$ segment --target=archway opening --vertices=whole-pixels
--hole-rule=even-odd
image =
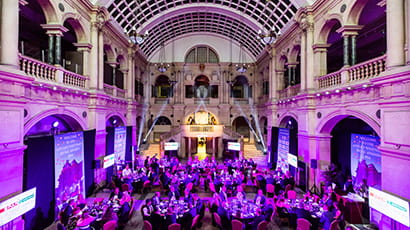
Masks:
[[[369,126],[366,122],[354,116],[348,116],[338,122],[333,128],[331,132],[331,162],[337,173],[335,177],[331,179],[334,181],[328,181],[336,184],[337,188],[342,189],[347,179],[348,178],[352,177],[354,184],[358,185],[364,183],[368,186],[381,187],[381,156],[380,152],[377,148],[380,143],[380,138],[374,129]]]
[[[341,27],[341,26],[340,22],[334,18],[327,23],[331,28],[327,38],[327,42],[330,46],[327,51],[327,73],[331,73],[337,71],[343,67],[343,38],[339,32],[336,31]]]
[[[46,24],[46,19],[43,10],[36,0],[27,0],[28,4],[20,4],[19,19],[19,51],[22,55],[31,57],[35,59],[40,60],[43,62],[47,62],[48,50],[48,37],[45,30],[41,26],[42,24]]]

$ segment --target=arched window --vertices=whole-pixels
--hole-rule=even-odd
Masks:
[[[185,62],[188,63],[219,63],[219,59],[218,56],[214,50],[207,46],[198,46],[193,48],[188,52],[188,53],[185,58]]]

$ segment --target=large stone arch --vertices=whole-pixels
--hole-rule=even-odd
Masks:
[[[26,122],[24,126],[24,134],[26,134],[35,124],[39,122],[43,119],[49,116],[54,115],[66,121],[69,125],[73,127],[73,129],[77,129],[86,130],[87,126],[86,121],[77,114],[71,110],[63,109],[55,108],[57,109],[53,109],[47,110],[35,115]]]
[[[291,63],[295,63],[297,62],[297,58],[301,51],[301,48],[300,44],[295,44],[292,48],[289,54],[288,61]]]
[[[366,123],[376,132],[378,136],[381,136],[381,129],[380,124],[376,122],[376,121],[366,114],[363,113],[359,111],[351,110],[337,110],[329,114],[321,119],[317,126],[316,131],[316,133],[320,134],[329,135],[337,123],[339,122],[343,119],[349,116],[353,116],[358,118],[362,120]]]
[[[67,21],[72,27],[76,36],[78,44],[79,43],[86,43],[88,42],[87,33],[86,33],[84,28],[87,28],[82,21],[80,16],[78,14],[70,12],[68,12],[62,16],[62,24]]]
[[[317,34],[316,44],[326,44],[329,34],[333,27],[338,21],[342,27],[343,25],[343,19],[342,15],[338,14],[332,14],[326,17],[327,18],[323,23],[318,25],[319,31],[318,36]]]
[[[56,8],[49,0],[37,0],[37,2],[40,6],[42,9],[46,19],[47,24],[57,24],[59,21],[57,13]]]
[[[120,118],[122,123],[123,123],[125,127],[127,125],[125,116],[122,114],[118,112],[111,112],[107,114],[106,117],[106,123],[111,117],[115,116]]]
[[[282,124],[286,124],[290,118],[292,118],[298,122],[300,121],[298,121],[298,117],[295,113],[289,112],[287,112],[283,114],[277,119],[278,123],[277,125],[281,127]]]
[[[349,11],[347,15],[346,22],[347,25],[357,25],[359,21],[361,14],[364,8],[369,0],[356,0],[352,6],[351,6]]]

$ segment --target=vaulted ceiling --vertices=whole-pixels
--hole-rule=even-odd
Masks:
[[[238,44],[242,45],[256,58],[262,53],[264,46],[257,36],[258,30],[266,31],[273,30],[277,32],[281,31],[287,23],[289,23],[301,4],[305,4],[305,2],[300,0],[166,0],[162,1],[156,0],[113,0],[106,2],[106,6],[112,17],[126,33],[134,29],[142,33],[148,30],[149,34],[144,43],[140,45],[141,51],[148,57],[158,49],[160,45],[180,36],[192,33],[213,33],[234,41]]]

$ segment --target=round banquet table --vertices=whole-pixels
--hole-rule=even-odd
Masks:
[[[229,215],[236,219],[238,219],[244,222],[248,222],[252,220],[256,215],[256,209],[259,207],[254,203],[252,201],[244,200],[242,202],[235,198],[231,198],[226,202],[224,203],[224,207],[227,211]]]

